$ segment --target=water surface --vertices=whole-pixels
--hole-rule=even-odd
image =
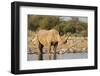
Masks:
[[[64,54],[57,54],[57,60],[60,59],[84,59],[88,58],[88,53],[66,53]],[[37,60],[37,55],[35,54],[28,54],[27,60],[30,61]],[[48,58],[47,54],[43,54],[43,60],[48,60]]]

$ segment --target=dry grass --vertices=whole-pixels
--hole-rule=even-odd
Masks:
[[[67,43],[59,46],[57,48],[57,53],[67,53],[65,52],[70,53],[77,53],[88,52],[88,48],[87,37],[69,37]],[[34,47],[32,41],[31,43],[32,38],[33,40],[35,36],[35,33],[31,31],[28,31],[28,53],[37,53],[38,52],[38,48]],[[47,48],[44,48],[44,52],[45,54],[47,49],[48,50]]]

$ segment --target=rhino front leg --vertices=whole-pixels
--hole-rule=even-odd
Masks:
[[[53,58],[55,61],[57,57],[56,56],[56,52],[58,44],[58,42],[56,42],[54,46],[54,51]]]

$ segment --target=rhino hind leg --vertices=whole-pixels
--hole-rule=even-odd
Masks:
[[[51,60],[52,59],[51,50],[51,44],[49,47],[48,55],[48,59]]]
[[[39,49],[38,60],[43,60],[43,46],[40,42],[39,44]]]

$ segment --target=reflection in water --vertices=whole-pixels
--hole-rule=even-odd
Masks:
[[[84,59],[88,58],[88,53],[67,53],[63,54],[57,54],[57,59]],[[27,59],[28,61],[37,60],[37,55],[35,54],[28,54]],[[43,54],[43,58],[44,60],[48,60],[48,58],[47,54]]]

